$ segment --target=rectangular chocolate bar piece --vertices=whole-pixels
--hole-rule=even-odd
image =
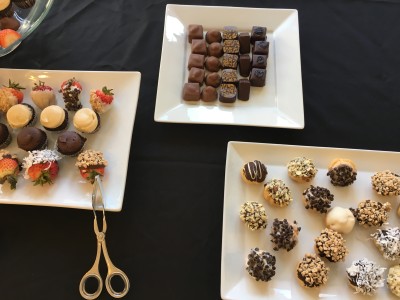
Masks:
[[[234,69],[224,69],[221,74],[222,82],[225,83],[237,83],[238,79],[236,70]]]
[[[255,43],[253,47],[253,54],[257,54],[264,55],[268,56],[269,54],[269,42],[267,41],[255,41]]]
[[[250,78],[249,78],[251,86],[260,87],[265,86],[266,80],[266,69],[262,69],[254,68],[251,71]]]
[[[248,77],[250,73],[251,69],[251,62],[250,55],[248,54],[241,54],[239,58],[239,74],[243,77]]]
[[[236,39],[238,38],[238,34],[237,27],[235,26],[224,26],[222,33],[222,36],[223,40],[231,40]]]
[[[258,26],[254,26],[252,27],[251,36],[251,43],[254,44],[256,40],[257,41],[265,40],[266,39],[266,35],[267,29],[266,27]]]
[[[250,90],[250,81],[247,79],[240,79],[238,83],[238,99],[241,100],[245,101],[249,100]]]
[[[239,53],[239,41],[237,40],[224,40],[223,45],[223,51],[224,53],[237,54]]]
[[[250,53],[250,35],[247,31],[246,33],[241,32],[243,33],[239,33],[239,38],[240,50],[239,50],[241,54],[245,54]]]
[[[237,68],[238,60],[238,55],[232,54],[224,54],[222,57],[221,64],[222,62],[222,68],[226,69],[227,68],[235,69]]]
[[[183,89],[182,94],[182,98],[186,101],[196,101],[200,100],[200,87],[199,83],[185,83]]]
[[[204,64],[205,56],[201,54],[192,54],[194,53],[190,54],[188,61],[188,67],[189,71],[192,67],[196,67],[202,69],[204,68]]]
[[[268,56],[264,55],[253,54],[252,64],[252,68],[255,68],[266,69],[267,63],[267,57]]]
[[[235,85],[233,84],[221,84],[220,89],[219,97],[219,101],[223,103],[232,103],[236,101],[237,94],[237,90]]]

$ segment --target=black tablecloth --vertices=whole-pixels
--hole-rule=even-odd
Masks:
[[[56,1],[49,14],[38,30],[31,35],[11,54],[0,59],[0,68],[116,71],[121,70],[142,72],[142,81],[133,133],[124,203],[122,212],[106,214],[109,225],[107,241],[110,254],[115,263],[126,271],[131,280],[131,290],[126,299],[219,299],[224,175],[227,141],[243,141],[398,151],[400,147],[399,131],[400,91],[400,1],[305,0],[301,1],[216,1],[174,2],[180,4],[289,8],[298,9],[299,18],[305,121],[304,130],[211,125],[157,123],[153,121],[165,12],[166,1],[75,0],[71,1]],[[26,206],[0,205],[0,299],[79,299],[78,283],[94,259],[95,249],[91,212],[86,210]],[[111,299],[104,291],[100,299]]]

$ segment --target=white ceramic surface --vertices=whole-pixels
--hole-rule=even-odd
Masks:
[[[376,262],[385,268],[398,263],[384,260],[368,236],[377,229],[366,229],[356,225],[352,232],[344,236],[350,252],[344,262],[332,263],[325,261],[330,268],[329,278],[326,285],[318,289],[305,289],[298,284],[295,272],[298,263],[307,251],[313,253],[313,241],[325,227],[324,215],[305,209],[301,199],[303,191],[312,184],[328,188],[335,196],[332,206],[356,207],[358,202],[367,199],[391,203],[393,208],[389,219],[389,226],[399,226],[400,220],[395,213],[399,203],[399,197],[386,197],[377,195],[371,186],[370,178],[375,172],[387,169],[400,173],[400,153],[360,150],[282,145],[229,142],[227,150],[224,205],[221,274],[221,298],[230,300],[243,299],[249,300],[270,299],[366,299],[371,297],[353,294],[353,290],[347,284],[345,270],[353,260],[365,257]],[[241,178],[240,173],[243,164],[256,159],[262,161],[268,168],[267,181],[274,178],[280,178],[290,187],[294,201],[286,208],[274,208],[267,203],[262,196],[263,184],[255,185],[246,184]],[[268,283],[255,281],[245,269],[249,250],[257,246],[276,256],[277,273]],[[274,251],[270,241],[271,224],[274,218],[296,220],[302,228],[299,235],[299,242],[295,248],[289,252],[282,250]],[[350,187],[335,187],[331,184],[327,175],[327,166],[331,160],[338,157],[349,158],[355,162],[358,172],[357,179]],[[266,209],[269,220],[267,228],[261,231],[251,232],[239,218],[240,205],[247,201],[256,201],[263,204]],[[305,156],[312,159],[319,170],[314,180],[307,184],[296,183],[287,176],[286,162],[297,156]],[[376,299],[396,299],[385,285],[376,295]]]
[[[268,127],[277,127],[302,129],[304,125],[304,119],[298,21],[298,14],[296,9],[272,9],[176,5],[168,4],[166,9],[162,52],[154,119],[159,122],[217,124]],[[205,32],[211,29],[221,29],[227,25],[236,25],[239,31],[251,31],[252,26],[267,26],[267,36],[270,43],[270,52],[268,60],[266,86],[261,88],[251,87],[249,102],[238,100],[232,104],[198,102],[192,103],[182,100],[181,94],[184,83],[187,82],[187,61],[190,54],[190,45],[187,40],[187,28],[189,24],[202,24]]]
[[[102,151],[108,161],[103,182],[106,209],[110,211],[120,211],[122,208],[134,120],[139,92],[141,75],[139,72],[108,72],[86,71],[60,71],[0,69],[0,85],[7,85],[9,79],[19,82],[21,86],[26,87],[24,91],[24,102],[33,105],[39,117],[41,110],[34,105],[29,97],[31,88],[40,80],[51,86],[55,91],[57,104],[64,107],[64,102],[62,96],[58,91],[63,81],[74,77],[82,84],[83,90],[80,97],[83,107],[90,107],[89,98],[90,90],[106,86],[113,89],[114,95],[113,107],[107,112],[101,116],[101,127],[99,131],[93,134],[81,134],[88,138],[84,149],[92,149]],[[12,191],[7,183],[3,185],[3,192],[0,196],[0,203],[64,207],[84,209],[91,209],[91,198],[92,186],[81,178],[78,170],[75,166],[76,157],[64,157],[60,162],[60,170],[59,175],[54,184],[43,186],[33,186],[31,182],[20,175],[16,190]],[[18,130],[12,131],[13,141],[6,149],[17,154],[21,161],[27,153],[17,147],[16,137]],[[49,143],[49,148],[54,148],[57,134],[47,132]],[[69,130],[75,130],[72,121],[74,113],[69,112]],[[1,122],[7,124],[5,116],[1,115]],[[34,126],[43,129],[39,122]]]

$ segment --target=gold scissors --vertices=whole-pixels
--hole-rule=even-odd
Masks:
[[[103,191],[99,175],[97,175],[93,186],[92,199],[92,204],[94,216],[94,229],[97,239],[97,252],[95,261],[92,267],[83,277],[80,282],[79,289],[81,296],[86,299],[96,299],[102,291],[103,285],[103,281],[99,272],[99,263],[102,249],[108,270],[105,282],[106,289],[111,296],[115,298],[122,298],[128,293],[130,286],[129,280],[126,274],[121,270],[114,266],[108,254],[105,240],[107,227],[103,198]],[[115,275],[122,279],[124,286],[123,290],[120,292],[115,291],[112,287],[111,280]],[[94,278],[97,280],[98,284],[97,290],[93,293],[86,292],[86,283],[89,278]],[[99,228],[96,214],[96,210],[99,206],[103,213],[102,227],[103,227],[101,232]]]

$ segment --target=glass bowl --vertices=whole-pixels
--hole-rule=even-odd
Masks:
[[[44,19],[49,11],[54,1],[55,0],[36,0],[35,4],[30,8],[23,9],[18,7],[13,3],[14,14],[14,18],[20,22],[20,26],[17,32],[21,33],[21,38],[6,48],[0,48],[0,57],[4,56],[11,52],[18,47],[20,43],[34,31],[40,24]]]

